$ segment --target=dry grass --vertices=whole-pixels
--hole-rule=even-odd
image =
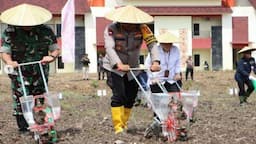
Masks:
[[[49,86],[50,91],[63,92],[62,109],[61,119],[55,124],[58,131],[59,143],[64,144],[95,144],[104,143],[112,144],[117,138],[129,143],[145,144],[162,143],[153,139],[145,139],[142,134],[144,130],[152,120],[152,110],[142,107],[135,107],[129,123],[129,127],[138,130],[132,134],[115,135],[113,131],[110,113],[110,98],[111,92],[105,84],[105,81],[97,81],[94,74],[91,80],[87,81],[83,81],[80,73],[72,74],[55,74],[50,76]],[[239,144],[241,143],[252,144],[256,143],[255,131],[256,110],[256,96],[254,92],[249,99],[250,105],[239,107],[238,96],[229,95],[228,88],[237,87],[233,77],[234,71],[219,71],[217,72],[195,72],[195,81],[184,81],[183,89],[196,89],[200,90],[201,95],[199,99],[199,104],[196,110],[196,122],[190,127],[189,134],[189,140],[186,142],[174,142],[177,143],[206,144]],[[16,144],[33,143],[32,137],[27,135],[20,135],[17,131],[15,119],[11,115],[11,107],[12,101],[10,95],[9,78],[6,76],[0,76],[0,110],[2,115],[0,118],[0,144]],[[107,96],[103,97],[96,96],[97,89],[107,89]]]

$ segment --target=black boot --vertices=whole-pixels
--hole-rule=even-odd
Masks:
[[[240,106],[242,106],[246,104],[246,97],[244,96],[239,96],[240,104]]]
[[[17,115],[15,116],[16,118],[17,123],[19,130],[19,132],[23,133],[28,131],[28,125],[23,115]]]
[[[250,94],[251,93],[247,91],[244,95],[244,102],[248,104],[247,99],[249,98]]]

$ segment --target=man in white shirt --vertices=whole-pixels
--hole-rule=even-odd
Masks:
[[[158,72],[149,73],[149,80],[150,88],[152,93],[164,93],[158,85],[158,84],[153,81],[156,80],[160,82],[168,92],[179,92],[181,88],[182,84],[181,79],[181,75],[180,56],[180,52],[177,46],[176,46],[172,44],[178,42],[178,38],[177,38],[173,35],[172,34],[168,32],[158,36],[157,39],[160,44],[158,47],[160,59],[160,62],[161,70]],[[146,129],[145,134],[145,138],[149,138],[155,134],[158,138],[161,134],[162,130],[160,125],[157,121],[153,120],[155,121],[150,125],[150,127]],[[177,140],[178,139],[183,141],[187,139],[186,129],[180,128],[182,129],[176,130],[179,132]],[[150,57],[149,54],[145,63],[147,68],[149,66],[150,62]],[[182,109],[177,110],[177,112],[181,116],[182,116]],[[154,113],[154,117],[160,121],[160,120],[156,113]],[[175,103],[178,107],[181,105]],[[180,117],[176,119],[183,119]]]

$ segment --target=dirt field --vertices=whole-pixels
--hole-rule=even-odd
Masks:
[[[63,100],[61,101],[62,109],[61,119],[56,124],[59,140],[58,144],[113,144],[115,140],[119,139],[124,141],[128,144],[156,144],[164,143],[153,139],[144,139],[143,134],[145,129],[152,120],[152,110],[141,106],[133,108],[133,113],[129,122],[129,128],[135,130],[131,133],[125,133],[121,135],[115,135],[113,131],[110,112],[110,100],[111,92],[105,84],[105,81],[98,81],[94,75],[89,81],[83,81],[80,73],[73,74],[55,74],[50,76],[49,85],[50,92],[62,92],[63,96]],[[183,81],[184,85],[184,89],[196,89],[200,90],[201,95],[199,99],[199,104],[195,112],[196,122],[190,127],[189,134],[189,140],[186,142],[174,142],[180,144],[184,143],[195,144],[256,144],[256,135],[256,96],[254,92],[249,99],[250,104],[243,107],[238,106],[238,96],[229,95],[228,88],[237,87],[233,79],[234,71],[224,71],[222,72],[195,72],[195,79],[193,82],[189,81]],[[10,94],[10,81],[6,75],[0,77],[0,144],[30,144],[34,142],[31,135],[18,134],[17,129],[16,122],[11,113],[12,109],[12,100]],[[107,96],[100,97],[96,95],[97,89],[106,89]]]

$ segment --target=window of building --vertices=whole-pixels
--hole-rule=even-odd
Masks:
[[[57,37],[61,37],[61,24],[56,24],[56,35]]]
[[[64,63],[62,61],[62,56],[59,56],[58,59],[58,69],[64,69]]]
[[[140,55],[139,60],[139,64],[144,64],[144,55]]]
[[[200,66],[200,55],[199,54],[195,54],[194,57],[194,65],[196,66]]]
[[[199,23],[195,23],[193,26],[193,35],[195,36],[199,36],[200,34],[200,30]]]

